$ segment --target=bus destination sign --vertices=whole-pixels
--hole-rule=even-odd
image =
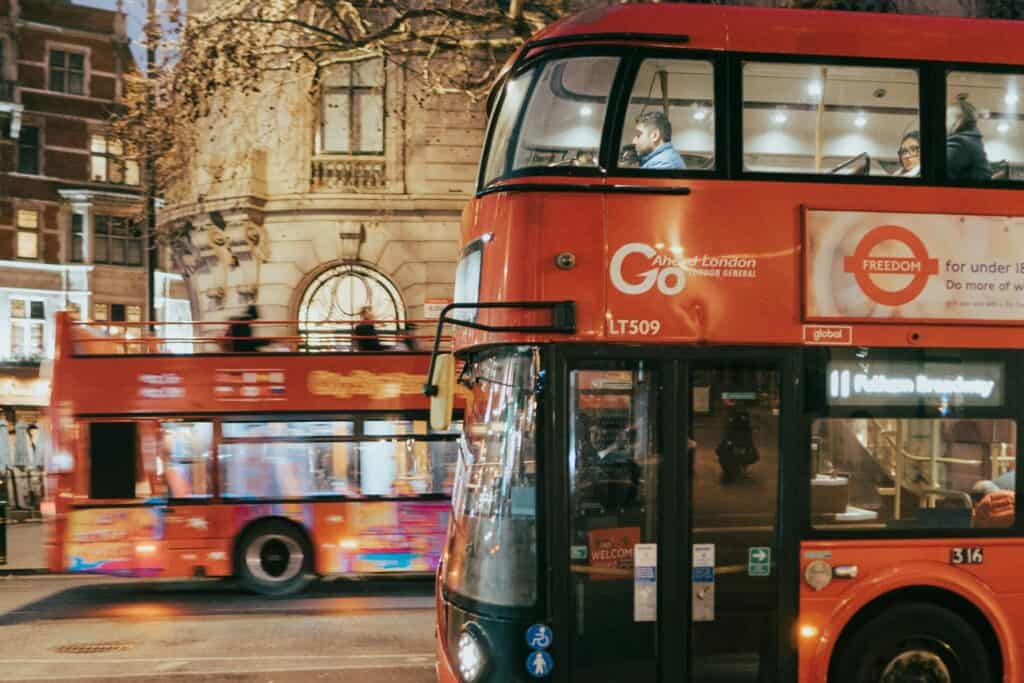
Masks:
[[[873,361],[869,363],[850,361],[830,361],[828,365],[826,390],[829,406],[914,406],[923,405],[970,407],[992,407],[1002,405],[1003,381],[1003,364],[982,362],[951,364],[946,363]]]

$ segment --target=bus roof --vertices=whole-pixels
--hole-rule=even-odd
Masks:
[[[663,36],[666,43],[678,44],[680,37],[686,36],[689,49],[739,52],[820,55],[870,58],[1013,64],[1024,62],[1023,27],[1020,22],[879,13],[732,7],[678,3],[619,4],[591,9],[554,23],[534,36],[529,43],[555,43],[561,38],[575,42],[592,35],[594,39],[636,40],[658,44],[657,37]]]

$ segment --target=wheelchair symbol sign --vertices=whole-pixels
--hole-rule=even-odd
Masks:
[[[526,631],[526,640],[529,647],[533,649],[545,650],[551,646],[553,638],[552,630],[547,626],[542,624],[534,624]]]

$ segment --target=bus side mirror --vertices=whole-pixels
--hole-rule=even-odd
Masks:
[[[436,393],[430,397],[430,415],[429,419],[431,429],[437,431],[445,431],[449,429],[452,420],[455,379],[455,362],[453,354],[446,353],[437,355],[433,374],[430,379],[430,383],[436,387]]]

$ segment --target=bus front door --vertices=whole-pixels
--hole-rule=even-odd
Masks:
[[[633,360],[578,363],[568,368],[568,526],[569,594],[565,596],[571,675],[560,680],[647,683],[683,680],[737,683],[774,681],[778,591],[775,538],[780,430],[779,373],[773,363]]]
[[[776,539],[780,432],[780,386],[778,370],[771,366],[736,362],[692,363],[688,374],[690,391],[689,431],[690,533],[690,611],[689,648],[691,680],[727,683],[762,683],[776,680],[776,641],[779,589]]]

